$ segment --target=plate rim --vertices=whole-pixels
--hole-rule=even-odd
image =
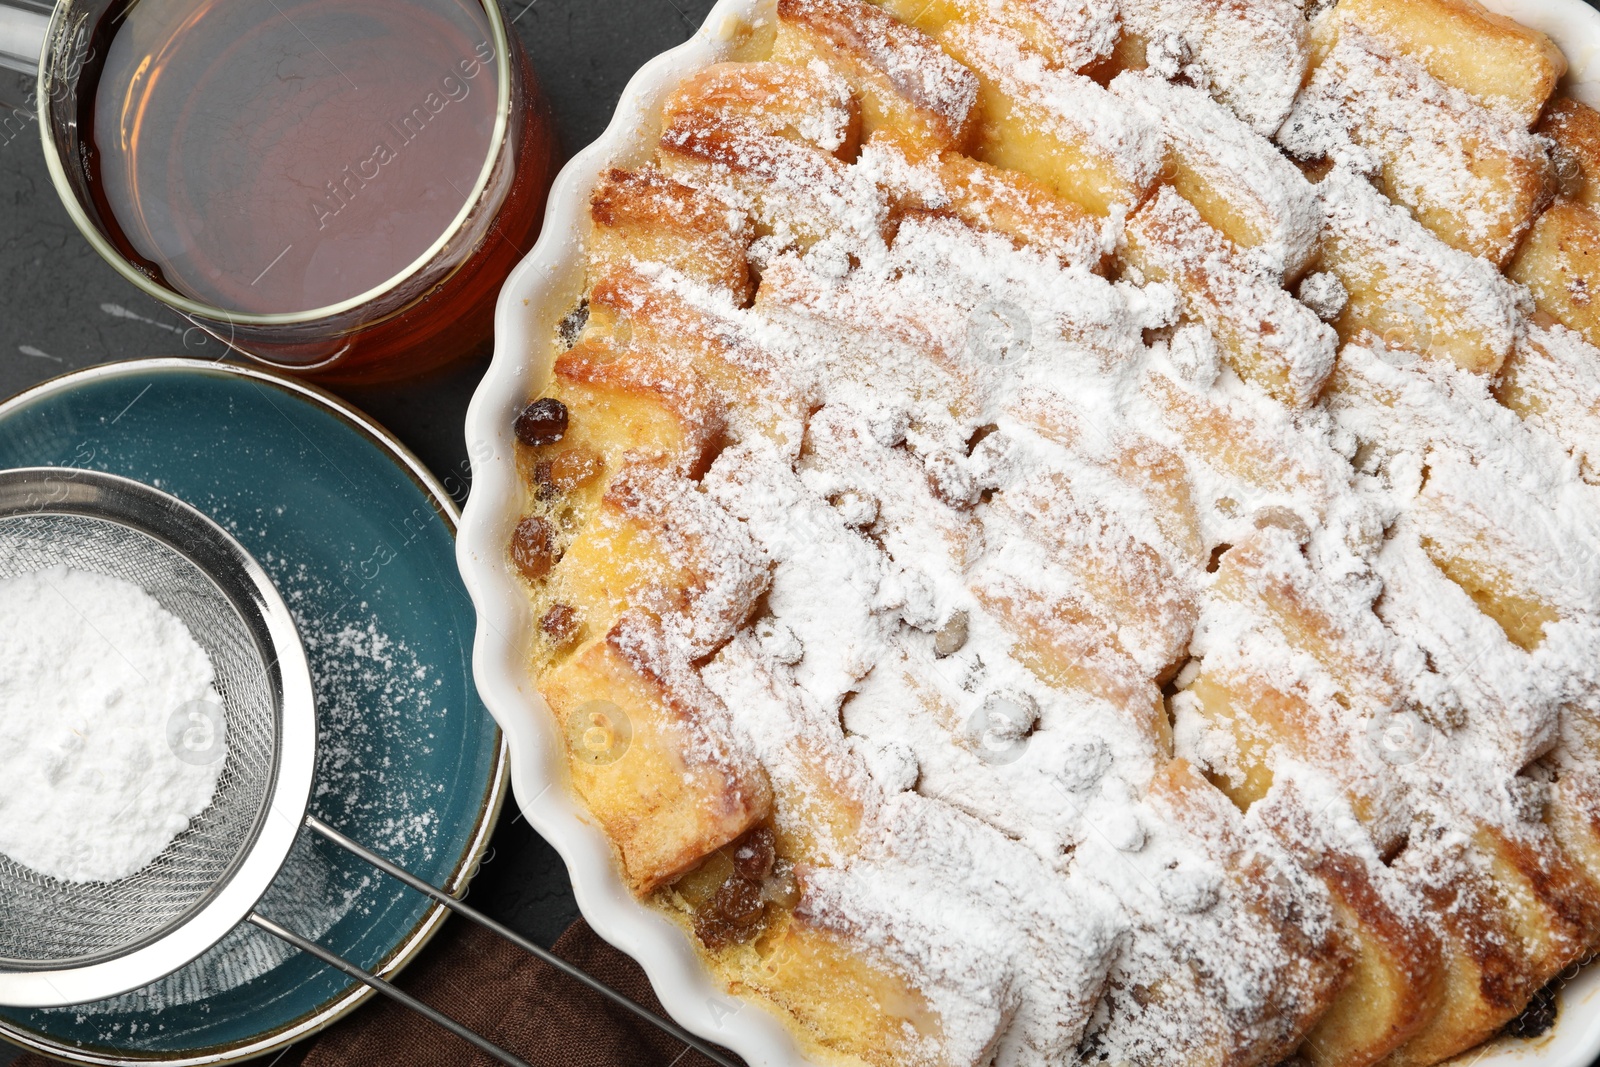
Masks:
[[[318,407],[349,426],[394,461],[428,499],[454,540],[460,534],[461,510],[439,480],[405,444],[359,408],[323,388],[259,366],[181,357],[148,357],[107,362],[55,375],[0,401],[0,422],[32,403],[98,381],[141,374],[194,373],[255,380]],[[243,1039],[175,1055],[168,1053],[136,1056],[103,1054],[60,1043],[0,1019],[0,1037],[22,1048],[72,1063],[116,1067],[142,1067],[154,1063],[180,1067],[207,1067],[258,1058],[297,1043],[340,1021],[378,994],[372,988],[353,980],[343,991],[286,1024]],[[496,757],[467,846],[442,888],[460,898],[478,873],[507,798],[510,775],[510,747],[496,719]],[[438,934],[451,911],[435,902],[384,957],[372,973],[390,980],[404,970]]]

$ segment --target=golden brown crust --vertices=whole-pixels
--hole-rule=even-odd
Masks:
[[[1316,1020],[1325,1014],[1346,982],[1353,961],[1352,946],[1336,926],[1321,928],[1310,916],[1300,913],[1288,888],[1291,879],[1275,866],[1281,859],[1263,852],[1246,837],[1237,813],[1191,764],[1180,758],[1160,765],[1149,787],[1149,803],[1203,840],[1213,859],[1221,865],[1248,921],[1279,942],[1291,967],[1275,979],[1272,997],[1264,1008],[1243,1011],[1229,1003],[1225,991],[1212,985],[1216,980],[1201,967],[1200,983],[1218,1003],[1214,1010],[1225,1027],[1215,1045],[1181,1050],[1188,1057],[1200,1056],[1220,1067],[1247,1067],[1279,1063],[1288,1058]]]
[[[771,793],[762,772],[715,754],[698,735],[703,706],[715,697],[683,687],[666,669],[639,654],[637,635],[651,626],[647,619],[627,617],[542,678],[541,691],[565,729],[573,782],[578,793],[620,851],[629,882],[637,893],[648,893],[691,869],[717,848],[742,835],[770,813]],[[627,723],[626,742],[616,735],[613,720]]]
[[[1600,144],[1600,113],[1577,101],[1562,96],[1550,102],[1536,131],[1552,139],[1555,145],[1554,162],[1559,191],[1565,197],[1579,201],[1592,208],[1600,207]]]
[[[663,108],[664,124],[671,125],[679,116],[694,115],[704,125],[748,127],[758,132],[803,143],[847,161],[855,157],[861,138],[860,106],[841,79],[827,77],[809,68],[771,62],[715,64],[686,79],[669,97]]]
[[[1509,278],[1528,286],[1539,309],[1593,344],[1600,343],[1600,218],[1584,204],[1569,200],[1557,200],[1536,222],[1507,271]]]
[[[1208,328],[1236,373],[1292,408],[1306,408],[1315,401],[1332,366],[1335,336],[1315,315],[1243,259],[1239,248],[1219,231],[1206,224],[1194,208],[1174,192],[1165,191],[1152,198],[1128,219],[1121,252],[1124,265],[1138,269],[1149,280],[1172,283],[1182,295],[1185,314]],[[1308,352],[1319,357],[1305,360]]]
[[[1486,9],[1474,0],[1341,0],[1334,12],[1334,24],[1350,22],[1382,38],[1394,48],[1421,63],[1433,77],[1513,114],[1526,126],[1532,125],[1567,69],[1566,57],[1546,35]]]
[[[905,976],[860,954],[859,939],[815,922],[801,912],[769,936],[760,968],[741,968],[735,989],[763,995],[788,1013],[826,1055],[878,1067],[898,1067],[913,1063],[920,1067],[945,1067],[921,1054],[923,1040],[937,1048],[940,1027],[939,1016]]]
[[[780,26],[775,59],[800,66],[817,57],[841,74],[861,97],[864,129],[869,134],[886,127],[895,127],[929,147],[960,150],[968,144],[972,129],[972,99],[976,84],[970,73],[950,60],[930,37],[900,22],[875,5],[856,0],[779,0],[777,10]]]
[[[673,363],[661,353],[635,348],[621,350],[604,340],[584,340],[555,361],[554,376],[571,387],[588,387],[567,392],[587,398],[596,418],[622,413],[603,410],[608,403],[650,407],[650,413],[633,426],[624,449],[671,457],[687,474],[705,470],[722,442],[725,420],[723,405],[696,374]],[[657,442],[643,431],[652,423],[660,427]],[[617,448],[615,456],[609,455],[613,469],[623,450]]]
[[[754,220],[759,233],[781,233],[806,246],[838,228],[836,204],[848,202],[850,191],[846,166],[830,154],[785,138],[738,127],[723,127],[706,122],[702,113],[679,114],[664,130],[658,149],[661,168],[676,180],[736,205]]]
[[[1404,922],[1376,893],[1367,870],[1346,858],[1330,857],[1312,868],[1327,884],[1352,941],[1359,946],[1357,969],[1333,1006],[1308,1033],[1298,1053],[1317,1067],[1377,1062],[1415,1036],[1437,1010],[1444,993],[1444,977],[1436,938],[1417,922]]]
[[[1383,1062],[1396,1067],[1436,1063],[1484,1041],[1517,1015],[1540,988],[1571,964],[1585,960],[1595,914],[1592,890],[1570,867],[1555,840],[1531,826],[1519,838],[1485,825],[1470,839],[1442,853],[1433,851],[1417,875],[1424,896],[1446,931],[1447,991],[1443,1005],[1429,1025]],[[1408,851],[1397,863],[1403,869],[1413,853]]]
[[[739,304],[748,303],[752,288],[745,254],[751,235],[741,216],[722,204],[651,169],[630,171],[614,168],[607,172],[591,198],[590,213],[593,226],[587,247],[591,280],[598,279],[614,264],[631,261],[660,262],[690,277],[727,290]]]
[[[944,49],[977,75],[977,105],[971,154],[989,165],[1026,174],[1058,195],[1101,216],[1118,207],[1131,211],[1146,200],[1166,172],[1170,150],[1161,139],[1136,147],[1138,124],[1120,128],[1115,121],[1102,121],[1116,111],[1104,89],[1085,77],[1068,72],[1050,74],[1047,87],[1017,77],[1008,62],[1013,53],[1027,54],[1026,40],[995,25],[954,24],[941,38]]]
[[[985,164],[956,152],[931,153],[891,132],[881,132],[872,139],[873,148],[896,155],[906,166],[918,168],[921,181],[897,192],[896,210],[902,213],[909,211],[946,211],[976,229],[1003,233],[1022,245],[1059,256],[1065,262],[1103,272],[1111,258],[1099,231],[1099,220],[1077,204],[1054,195],[1048,188],[1027,176]]]
[[[1108,6],[1098,8],[1091,4],[1078,5],[1077,9],[1043,0],[880,0],[883,7],[901,21],[938,38],[953,24],[973,24],[992,21],[1018,34],[1051,66],[1078,72],[1106,58],[1115,42],[1115,35],[1105,32],[1112,19]]]
[[[1573,873],[1584,882],[1586,894],[1592,900],[1600,891],[1600,774],[1580,764],[1576,766],[1558,768],[1555,773],[1545,818]],[[1600,949],[1600,921],[1591,910],[1586,913],[1585,958],[1592,958]],[[1567,758],[1576,762],[1582,758],[1572,751]]]

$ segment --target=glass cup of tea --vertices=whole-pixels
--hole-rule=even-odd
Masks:
[[[84,236],[121,275],[231,349],[273,367],[336,384],[384,381],[415,375],[487,346],[499,285],[536,239],[558,154],[550,112],[519,41],[509,30],[494,0],[60,0],[45,23],[36,0],[0,0],[0,58],[39,49],[36,97],[45,156],[55,187]]]

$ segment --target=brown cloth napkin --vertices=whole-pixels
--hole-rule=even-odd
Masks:
[[[409,993],[537,1067],[712,1067],[709,1060],[569,977],[474,924],[454,920],[397,983]],[[495,1067],[497,1062],[445,1030],[384,998],[377,998],[312,1041],[300,1060],[300,1050],[291,1051],[277,1067],[295,1063],[309,1067]],[[553,945],[553,952],[657,1014],[663,1011],[642,970],[579,920]],[[45,1060],[25,1055],[13,1067],[48,1067]]]

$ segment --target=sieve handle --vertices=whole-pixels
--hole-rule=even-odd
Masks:
[[[527,1062],[504,1050],[381,978],[355,965],[313,941],[291,931],[256,913],[251,913],[246,920],[256,927],[358,980],[469,1042],[508,1067],[532,1067]]]
[[[383,872],[468,919],[497,934],[692,1048],[720,1067],[741,1067],[724,1054],[670,1020],[660,1017],[561,958],[549,952],[523,936],[368,849],[309,814],[304,823],[310,829]]]

